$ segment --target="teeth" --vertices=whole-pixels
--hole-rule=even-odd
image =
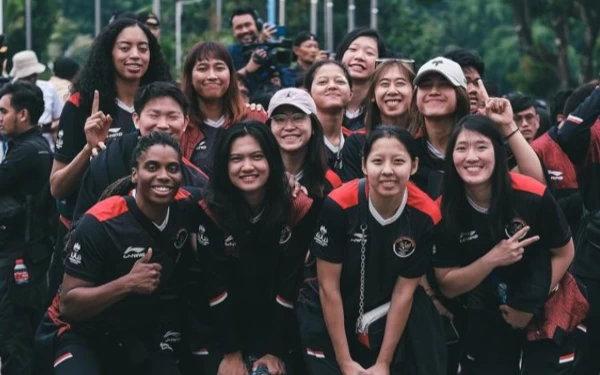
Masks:
[[[171,188],[163,186],[158,186],[160,187],[154,187],[154,189],[160,192],[167,192],[171,190]]]

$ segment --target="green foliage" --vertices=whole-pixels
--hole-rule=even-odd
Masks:
[[[391,49],[415,60],[417,67],[426,61],[457,47],[477,50],[486,62],[486,80],[496,83],[502,94],[516,89],[548,98],[560,84],[555,67],[522,52],[516,32],[514,6],[523,2],[512,0],[379,0],[379,28]],[[94,0],[33,0],[33,47],[42,61],[46,62],[64,54],[75,57],[81,64],[85,61],[94,33]],[[579,62],[583,45],[584,26],[573,3],[581,4],[591,11],[600,12],[600,0],[529,0],[531,19],[531,37],[535,47],[556,53],[554,22],[559,17],[567,20],[569,44],[568,55],[570,66],[569,79],[573,81],[580,76]],[[200,40],[219,40],[227,45],[234,42],[227,17],[236,7],[249,6],[256,8],[266,21],[266,0],[224,1],[221,32],[217,33],[215,0],[204,0],[199,3],[185,5],[182,20],[182,47],[183,53]],[[9,56],[25,48],[24,0],[5,0],[5,32],[8,36]],[[175,0],[161,0],[161,45],[175,77],[180,73],[175,71]],[[287,36],[292,38],[297,32],[309,29],[310,15],[310,0],[286,1],[286,22]],[[114,11],[127,9],[135,12],[152,9],[152,0],[102,0],[102,25],[106,24]],[[347,31],[347,0],[334,0],[334,42],[339,43]],[[368,26],[370,21],[370,0],[356,0],[355,26]],[[323,10],[325,0],[318,0],[318,39],[324,44]],[[600,58],[600,40],[592,56],[597,68]]]

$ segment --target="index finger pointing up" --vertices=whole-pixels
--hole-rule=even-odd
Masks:
[[[483,102],[484,103],[488,101],[489,97],[489,96],[486,89],[482,79],[481,78],[477,80],[477,84],[481,98],[481,99]]]
[[[99,94],[98,90],[94,90],[94,94],[93,98],[91,114],[98,112],[99,108]]]

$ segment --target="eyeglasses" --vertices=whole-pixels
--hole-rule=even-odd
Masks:
[[[535,114],[529,113],[530,114],[522,115],[515,115],[513,118],[516,124],[520,124],[524,121],[528,123],[531,123],[536,116]]]
[[[377,58],[376,61],[375,67],[376,67],[383,63],[390,62],[395,62],[403,64],[409,65],[411,69],[414,67],[415,60],[411,59],[397,58]]]
[[[275,115],[271,117],[272,123],[281,126],[286,124],[288,120],[292,120],[290,121],[295,125],[301,125],[304,120],[309,116],[304,113],[295,113],[290,116],[289,116],[282,114]]]

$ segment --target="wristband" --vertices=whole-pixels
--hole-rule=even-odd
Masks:
[[[519,132],[519,128],[517,126],[517,129],[516,129],[509,134],[509,135],[505,137],[505,140],[507,140],[512,137],[512,136],[518,132]]]

